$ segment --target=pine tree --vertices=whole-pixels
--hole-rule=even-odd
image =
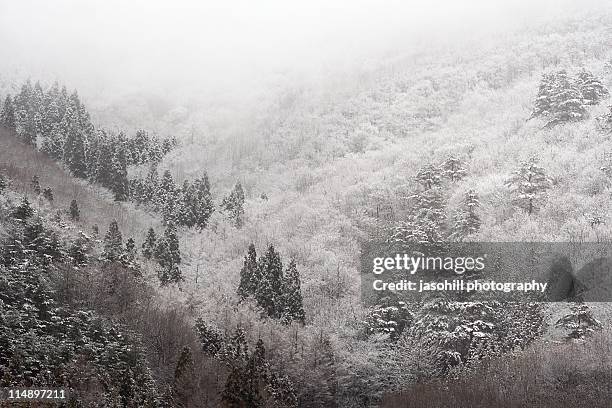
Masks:
[[[239,327],[226,348],[226,354],[224,358],[231,368],[226,384],[221,396],[224,406],[231,407],[244,407],[255,408],[264,407],[265,403],[262,396],[262,391],[264,387],[264,378],[266,374],[265,349],[261,340],[257,344],[256,349],[253,354],[249,356],[244,331]]]
[[[202,177],[195,180],[194,179],[193,188],[195,192],[194,197],[195,198],[194,202],[195,224],[199,229],[204,229],[207,225],[208,221],[214,210],[214,205],[210,189],[210,185],[207,174],[205,172]]]
[[[423,186],[424,189],[427,190],[440,185],[441,183],[441,177],[439,169],[432,165],[426,165],[420,169],[415,177],[416,181]]]
[[[197,318],[195,328],[201,343],[202,347],[202,351],[206,354],[214,357],[218,355],[222,348],[223,344],[223,339],[221,333],[217,330],[213,328],[208,326],[201,318]]]
[[[41,186],[39,181],[39,177],[36,175],[35,174],[32,178],[30,185],[31,185],[32,190],[36,195],[40,195],[41,193]]]
[[[174,373],[172,385],[172,397],[176,407],[188,407],[192,406],[192,396],[196,388],[194,377],[195,377],[194,364],[191,350],[187,345],[182,349],[178,359]]]
[[[234,223],[237,228],[239,228],[243,225],[244,210],[243,205],[244,207],[245,197],[244,192],[240,182],[238,182],[228,196],[224,198],[222,202],[221,207],[227,211],[229,217]]]
[[[70,204],[69,213],[72,220],[78,222],[80,219],[80,211],[78,207],[77,201],[73,199]]]
[[[6,188],[7,188],[8,184],[8,183],[5,177],[1,174],[0,175],[0,193],[1,195]]]
[[[570,329],[570,331],[567,336],[571,339],[582,339],[592,334],[595,330],[599,330],[604,326],[593,316],[592,312],[586,304],[579,303],[571,306],[571,312],[557,321],[556,325]]]
[[[156,250],[156,258],[161,268],[158,272],[158,276],[162,285],[177,283],[185,280],[179,267],[181,260],[178,237],[177,238],[176,229],[173,224],[169,224],[165,230],[163,238],[159,240]]]
[[[112,161],[111,170],[112,178],[110,187],[114,194],[115,201],[126,201],[129,197],[129,182],[127,178],[127,161],[126,152],[123,146],[119,146],[115,151]]]
[[[86,178],[88,174],[86,152],[86,138],[85,133],[82,128],[78,116],[78,106],[73,105],[77,102],[73,102],[68,108],[64,117],[62,126],[66,129],[66,137],[64,147],[64,152],[63,159],[68,168],[75,177],[82,178]]]
[[[546,126],[550,127],[560,123],[582,120],[588,118],[588,113],[584,105],[581,92],[574,80],[570,78],[566,71],[563,70],[556,73],[555,78],[555,85],[552,97],[553,104],[553,108],[550,119]]]
[[[13,213],[13,217],[20,220],[26,220],[34,215],[34,209],[32,208],[30,203],[26,196],[23,196],[20,205],[16,207]]]
[[[107,232],[104,238],[104,248],[103,257],[107,260],[111,261],[115,261],[120,259],[123,253],[123,241],[122,236],[117,223],[114,219],[110,224]]]
[[[51,188],[49,187],[48,187],[43,190],[43,197],[51,203],[53,202],[54,198],[53,192]]]
[[[303,300],[301,292],[300,276],[295,261],[291,260],[285,272],[283,279],[283,307],[282,316],[285,321],[296,321],[304,323],[305,319],[305,315],[303,307]]]
[[[97,158],[93,177],[94,181],[105,187],[109,188],[113,185],[114,175],[114,164],[118,164],[113,160],[115,156],[113,149],[115,142],[109,139],[105,131],[99,131],[97,137],[97,143],[98,147]]]
[[[454,219],[453,232],[450,237],[460,240],[469,235],[476,233],[480,228],[481,222],[480,218],[476,212],[480,205],[478,194],[473,190],[466,191],[466,193],[460,207],[455,214]]]
[[[522,162],[519,168],[511,175],[506,184],[513,192],[517,203],[522,208],[530,215],[535,211],[537,202],[551,186],[550,180],[547,177],[544,169],[538,166],[538,162],[536,158],[532,158],[527,161]]]
[[[534,107],[531,118],[542,116],[546,117],[554,112],[553,103],[553,96],[555,88],[555,75],[552,73],[544,73],[540,82],[538,93],[535,100]]]
[[[442,172],[442,176],[448,179],[453,182],[460,181],[466,176],[467,172],[461,160],[453,156],[449,156],[444,162],[441,167]]]
[[[144,241],[142,245],[142,253],[145,258],[150,260],[154,256],[155,252],[157,238],[156,237],[155,230],[151,226],[148,231]]]
[[[41,151],[46,154],[51,158],[55,160],[61,160],[63,157],[63,150],[65,143],[65,138],[63,134],[59,123],[55,123],[50,126],[49,132],[44,139],[41,147]]]
[[[163,218],[166,223],[172,223],[177,219],[177,214],[176,214],[178,207],[177,203],[178,189],[169,170],[166,170],[163,175],[158,187],[156,209],[161,212]]]
[[[259,278],[257,257],[255,245],[251,243],[249,246],[247,255],[245,256],[243,266],[240,272],[240,281],[237,292],[241,299],[245,299],[247,297],[255,295],[257,291],[258,281]]]
[[[7,95],[4,101],[3,107],[0,113],[0,124],[10,130],[15,130],[15,107],[11,95]]]
[[[596,105],[603,99],[609,95],[609,91],[603,84],[600,79],[596,77],[590,72],[584,69],[578,73],[578,85],[582,95],[584,103],[588,105]]]
[[[258,262],[258,269],[261,277],[257,283],[258,285],[255,296],[258,305],[264,309],[269,317],[278,318],[282,315],[283,297],[283,266],[280,256],[271,243],[266,253]]]

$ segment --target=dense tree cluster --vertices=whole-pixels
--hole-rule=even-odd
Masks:
[[[463,218],[456,218],[453,224],[449,225],[446,214],[447,199],[446,194],[453,184],[465,178],[467,171],[465,163],[454,156],[450,156],[438,166],[430,164],[423,166],[417,173],[414,178],[421,188],[406,197],[408,212],[406,219],[395,226],[392,235],[392,240],[399,243],[404,242],[434,243],[443,241],[449,238],[456,230],[461,228],[458,224],[463,222]],[[476,218],[476,206],[472,206],[472,217]],[[478,228],[472,228],[470,233],[477,233]],[[465,213],[462,209],[458,209],[459,212]],[[474,222],[471,226],[477,226]]]
[[[158,265],[158,276],[161,284],[164,285],[178,283],[184,280],[180,269],[181,257],[178,238],[175,226],[169,223],[164,232],[164,235],[158,238],[153,227],[149,228],[146,236],[141,246],[142,250],[142,254],[145,259],[154,260]]]
[[[223,406],[234,407],[261,407],[276,406],[290,408],[298,406],[298,400],[292,383],[286,376],[277,374],[267,360],[265,347],[263,342],[260,338],[256,343],[254,351],[250,353],[245,332],[241,327],[237,327],[233,335],[226,339],[215,329],[207,325],[202,319],[198,319],[195,328],[200,338],[202,349],[205,353],[219,359],[228,367],[229,373],[222,395]]]
[[[284,270],[280,255],[275,249],[273,245],[269,246],[266,253],[258,259],[255,246],[251,244],[245,257],[243,266],[240,273],[240,282],[237,292],[241,299],[251,297],[255,299],[257,303],[266,313],[270,317],[280,319],[286,322],[296,321],[304,323],[305,317],[302,301],[300,278],[295,261],[291,261]]]
[[[562,123],[582,120],[588,117],[587,105],[598,105],[609,93],[601,81],[590,72],[584,69],[578,73],[576,78],[571,77],[566,70],[557,71],[544,74],[540,83],[531,118],[538,117],[544,118],[547,122],[546,126],[550,127]]]
[[[132,179],[130,183],[132,198],[136,203],[147,205],[153,210],[161,214],[165,222],[180,226],[193,227],[204,229],[207,225],[210,217],[214,211],[214,204],[210,189],[210,184],[206,173],[201,177],[191,181],[185,180],[181,186],[177,185],[169,170],[166,170],[160,180],[156,167],[152,167],[144,179]]]
[[[97,403],[106,406],[126,406],[161,407],[157,389],[140,343],[130,331],[101,317],[93,311],[75,308],[59,302],[55,287],[51,281],[52,272],[64,267],[74,253],[70,245],[64,244],[55,233],[47,228],[33,210],[23,211],[28,204],[25,199],[20,205],[21,209],[9,212],[20,216],[13,221],[4,220],[3,225],[9,232],[0,243],[0,386],[5,387],[69,388],[69,406],[93,406],[85,401],[94,396]]]
[[[137,131],[133,138],[128,138],[122,133],[116,134],[94,127],[89,114],[76,92],[69,94],[65,87],[60,87],[56,82],[45,92],[38,81],[33,87],[29,80],[22,85],[19,93],[14,96],[8,95],[4,101],[0,115],[0,124],[9,129],[14,130],[20,139],[36,147],[53,159],[63,163],[75,177],[87,179],[110,189],[119,201],[127,200],[130,194],[127,173],[128,166],[150,163],[157,163],[177,144],[175,139],[159,139],[142,130]]]

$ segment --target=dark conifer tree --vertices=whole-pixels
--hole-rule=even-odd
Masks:
[[[53,192],[51,188],[49,187],[48,187],[43,190],[43,197],[51,203],[53,202],[54,198]]]
[[[238,182],[228,196],[223,199],[221,206],[227,212],[229,217],[234,223],[237,228],[239,228],[243,225],[244,210],[243,205],[244,207],[245,197],[244,192],[240,182]]]
[[[257,302],[266,312],[271,318],[280,318],[282,311],[283,267],[280,256],[271,244],[265,254],[258,262],[258,268],[261,275],[258,284],[257,291],[255,295]]]
[[[282,319],[288,322],[295,321],[304,323],[305,319],[305,315],[303,307],[303,300],[301,292],[301,286],[299,273],[295,261],[291,260],[285,272],[283,279],[282,298],[283,302]]]
[[[78,222],[80,219],[80,211],[76,200],[72,200],[70,205],[69,212],[71,219]]]
[[[217,356],[221,350],[223,346],[223,338],[220,332],[214,328],[209,326],[199,317],[196,322],[195,328],[201,343],[202,347],[202,351],[206,354],[210,356]]]
[[[258,281],[260,278],[258,271],[258,265],[255,245],[251,243],[249,246],[247,255],[245,256],[243,266],[240,272],[240,281],[237,292],[241,299],[245,299],[246,297],[253,296],[257,293]]]
[[[36,175],[35,174],[32,178],[30,185],[31,185],[32,190],[36,195],[40,195],[42,191],[41,190],[41,186],[39,181],[39,177]]]
[[[178,283],[184,280],[179,266],[181,262],[181,258],[178,238],[177,236],[176,229],[173,224],[169,224],[165,230],[163,238],[159,240],[156,250],[156,258],[161,268],[158,272],[159,278],[162,285]]]
[[[7,95],[4,101],[2,109],[0,113],[0,124],[10,130],[15,130],[15,107],[11,95]]]
[[[583,102],[588,105],[597,105],[603,99],[609,95],[608,89],[603,85],[602,81],[590,72],[584,69],[578,73],[578,86],[581,92],[583,98]]]
[[[8,184],[8,183],[5,177],[1,174],[0,175],[0,193],[1,195],[6,188],[7,188]]]
[[[114,146],[114,142],[110,140],[105,131],[100,131],[97,136],[98,142],[97,141],[98,149],[97,158],[95,166],[94,177],[94,181],[109,189],[113,184],[114,175],[113,171],[114,167],[113,164],[114,154],[113,150]]]
[[[195,201],[194,205],[195,207],[194,211],[195,215],[195,225],[200,229],[204,229],[207,225],[210,217],[214,211],[214,205],[210,189],[210,185],[207,174],[205,172],[202,178],[194,180],[193,187],[195,191]]]
[[[116,220],[113,220],[110,224],[107,232],[104,238],[104,250],[103,254],[104,258],[110,261],[114,261],[120,259],[123,253],[123,244],[122,235],[118,227]]]
[[[432,165],[425,165],[420,169],[415,177],[416,181],[423,186],[424,189],[427,190],[440,185],[441,183],[441,171],[436,167]]]
[[[32,208],[30,203],[26,196],[23,196],[20,205],[16,207],[13,213],[13,217],[17,219],[24,220],[34,215],[34,209]]]
[[[127,160],[125,148],[122,144],[115,151],[112,161],[112,172],[111,189],[114,194],[115,201],[126,201],[129,197],[129,182],[127,178]]]
[[[555,80],[555,85],[552,96],[553,110],[549,121],[546,126],[549,127],[562,123],[582,120],[588,118],[588,113],[583,102],[582,93],[574,80],[570,78],[566,71],[563,70],[556,73]]]
[[[456,182],[461,180],[466,177],[467,171],[463,163],[461,160],[453,156],[449,156],[444,162],[441,167],[442,176],[446,178],[452,182]]]
[[[151,226],[148,231],[144,241],[142,245],[142,252],[143,256],[147,259],[151,259],[154,255],[157,242],[155,231]]]
[[[64,146],[64,161],[71,172],[75,177],[82,178],[86,178],[88,173],[87,169],[86,146],[87,140],[84,132],[80,125],[78,114],[78,106],[71,105],[66,112],[63,125],[66,129],[66,138]]]
[[[196,388],[195,379],[194,363],[191,350],[187,345],[181,351],[175,368],[172,386],[172,394],[175,407],[188,407],[192,406],[191,401]]]
[[[455,212],[453,230],[451,237],[460,241],[465,237],[475,233],[480,229],[481,222],[480,218],[476,212],[480,206],[480,203],[478,195],[474,190],[467,191],[459,209]]]

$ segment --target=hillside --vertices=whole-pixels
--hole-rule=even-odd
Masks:
[[[435,331],[430,305],[363,304],[359,273],[361,244],[369,239],[395,237],[409,229],[435,233],[439,240],[456,240],[459,214],[477,216],[478,226],[461,232],[460,239],[487,242],[609,242],[612,236],[611,130],[601,124],[611,120],[609,94],[584,107],[583,117],[552,124],[548,115],[532,116],[547,74],[578,79],[583,68],[612,90],[612,55],[609,32],[612,15],[589,14],[469,45],[469,50],[447,46],[416,54],[395,56],[344,78],[331,77],[304,87],[271,92],[257,105],[240,111],[204,110],[199,106],[169,108],[163,101],[126,100],[125,118],[115,114],[122,106],[96,106],[85,126],[82,164],[68,148],[54,160],[43,149],[45,139],[69,140],[73,129],[56,120],[57,131],[34,133],[32,141],[24,140],[19,129],[0,128],[0,174],[11,181],[3,198],[2,232],[21,224],[9,216],[23,195],[28,196],[39,217],[69,243],[84,233],[90,241],[87,266],[70,269],[77,300],[51,294],[77,311],[91,309],[107,321],[124,325],[143,349],[139,367],[151,371],[150,385],[169,406],[367,407],[372,406],[445,406],[435,395],[459,395],[443,399],[454,406],[559,406],[593,406],[609,395],[611,311],[608,304],[587,305],[604,330],[581,342],[566,342],[567,330],[554,325],[569,309],[569,305],[485,305],[487,313],[449,307],[441,318],[447,329]],[[128,298],[95,296],[109,277],[105,232],[114,220],[125,239],[134,238],[133,259],[142,274],[119,287]],[[296,297],[305,319],[287,314],[285,285],[278,296],[261,300],[260,292],[242,292],[246,273],[278,260],[281,279],[288,279],[291,261],[295,261]],[[124,146],[135,146],[140,127],[152,129],[151,134],[178,138],[153,159],[123,158],[122,167],[108,181],[98,174],[104,148],[115,163]],[[150,227],[161,237],[177,232],[178,268],[141,251]],[[492,323],[489,342],[484,345],[470,336],[467,347],[448,348],[442,337],[481,320]],[[178,389],[174,379],[187,346],[199,392],[178,402],[166,402]],[[512,186],[512,177],[527,167],[547,181],[527,199]],[[540,388],[562,387],[570,397],[553,400],[544,392],[530,400],[525,396],[537,373],[548,375]],[[135,195],[135,179],[146,182],[155,170],[155,190],[147,200]],[[506,391],[517,398],[500,399],[494,388],[500,377],[518,375]],[[453,158],[461,169],[461,178],[433,174]],[[464,396],[459,392],[482,368],[489,378]],[[32,177],[54,192],[52,202],[33,190]],[[571,382],[592,381],[595,399],[580,399],[589,392]],[[260,382],[245,391],[237,385],[251,373]],[[477,213],[466,211],[466,196],[477,195]],[[81,216],[70,221],[71,201],[77,201]],[[53,288],[63,281],[52,273],[43,283]],[[185,221],[184,208],[193,210],[200,223]],[[163,279],[165,270],[181,272],[170,284]],[[59,271],[71,260],[61,258],[52,262]],[[123,406],[143,404],[122,394]],[[104,132],[110,121],[126,130]],[[168,177],[173,182],[170,192],[161,190]],[[249,271],[250,244],[257,250]],[[421,400],[409,397],[414,391],[426,396]],[[239,405],[255,393],[260,399]],[[17,86],[5,86],[14,95],[20,92]],[[399,333],[394,329],[400,320],[406,324]],[[430,335],[445,346],[432,346]],[[265,360],[256,359],[264,344]],[[577,378],[569,377],[576,367],[581,369]],[[433,179],[436,188],[423,187]],[[189,208],[193,196],[201,200]],[[440,360],[453,354],[456,360]],[[561,367],[551,374],[549,366]]]

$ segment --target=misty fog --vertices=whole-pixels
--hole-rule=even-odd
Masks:
[[[222,95],[233,99],[242,98],[284,79],[292,84],[315,79],[320,75],[340,73],[367,66],[387,57],[431,47],[435,43],[502,34],[535,21],[545,21],[560,14],[568,14],[581,9],[604,7],[605,1],[552,0],[540,1],[471,1],[468,6],[452,0],[422,1],[315,1],[301,2],[273,0],[259,1],[176,1],[171,3],[159,1],[81,1],[73,0],[45,1],[0,1],[0,64],[6,72],[23,71],[20,75],[59,80],[79,89],[86,99],[113,99],[125,94],[145,92],[161,95],[170,101],[174,98],[207,99]]]

